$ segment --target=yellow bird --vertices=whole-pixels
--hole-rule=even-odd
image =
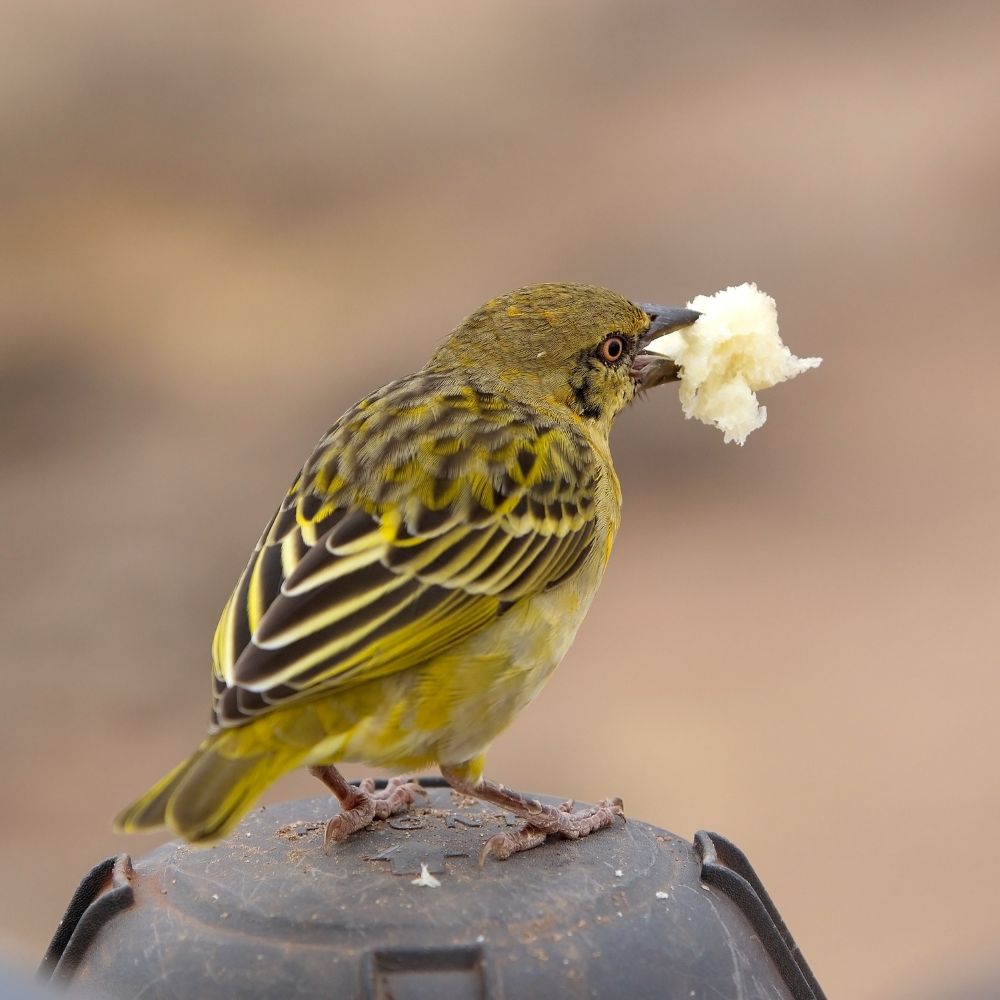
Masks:
[[[489,301],[454,330],[420,371],[378,389],[349,409],[322,438],[269,522],[222,614],[213,645],[213,705],[210,731],[197,750],[117,818],[116,827],[130,832],[166,825],[191,842],[209,842],[227,834],[269,783],[288,770],[305,765],[338,797],[342,810],[327,823],[324,847],[411,805],[420,786],[398,777],[378,792],[371,781],[353,787],[333,765],[347,761],[408,771],[436,763],[453,788],[511,811],[525,822],[522,829],[492,837],[482,853],[502,859],[557,835],[575,838],[610,825],[623,810],[617,798],[577,811],[542,804],[483,777],[485,750],[536,694],[564,655],[597,591],[620,520],[621,496],[607,441],[614,417],[644,389],[678,377],[673,362],[643,351],[652,338],[695,321],[692,310],[634,304],[611,290],[575,284],[541,284]]]

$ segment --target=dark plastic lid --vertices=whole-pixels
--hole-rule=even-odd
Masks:
[[[41,976],[85,985],[92,995],[112,997],[362,997],[394,1000],[558,996],[823,1000],[821,991],[744,856],[723,838],[700,832],[694,844],[634,819],[579,841],[556,840],[510,859],[478,866],[480,846],[514,818],[440,787],[432,787],[427,801],[332,848],[328,857],[322,851],[323,826],[337,805],[326,797],[259,808],[225,842],[207,850],[169,843],[133,865],[127,855],[106,861],[84,879],[42,963]]]

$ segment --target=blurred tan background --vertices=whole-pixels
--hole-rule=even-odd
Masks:
[[[533,280],[605,283],[636,299],[681,304],[697,293],[752,279],[778,299],[783,334],[797,353],[825,356],[823,368],[769,394],[770,422],[741,450],[682,418],[674,389],[660,390],[621,419],[613,441],[626,497],[625,523],[601,594],[570,655],[545,692],[492,751],[491,774],[514,786],[591,799],[621,793],[631,814],[690,836],[700,826],[725,832],[748,852],[831,997],[987,996],[974,983],[1000,983],[998,711],[998,271],[1000,256],[1000,9],[996,4],[593,3],[161,4],[0,3],[0,484],[3,725],[0,731],[0,951],[26,967],[37,961],[79,876],[102,856],[158,842],[112,836],[110,817],[195,745],[207,720],[209,645],[217,614],[272,508],[317,436],[362,392],[421,365],[439,339],[485,298]],[[273,788],[272,801],[320,791],[305,775]]]

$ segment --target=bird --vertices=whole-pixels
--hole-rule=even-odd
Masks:
[[[610,826],[625,813],[619,797],[579,809],[542,803],[484,776],[487,748],[539,691],[569,648],[599,586],[621,520],[621,491],[608,444],[614,418],[647,389],[679,378],[675,363],[646,349],[654,338],[692,324],[700,314],[692,309],[640,304],[604,287],[544,282],[488,300],[443,340],[422,369],[371,392],[339,417],[307,459],[263,532],[222,613],[212,645],[212,704],[209,731],[197,750],[118,816],[115,829],[127,833],[166,826],[190,843],[211,843],[226,836],[267,786],[289,770],[304,766],[332,792],[341,807],[325,827],[323,851],[374,822],[410,808],[424,789],[405,774],[434,764],[454,790],[512,812],[522,825],[487,840],[480,859],[502,860],[556,836],[575,839]],[[378,789],[370,778],[352,785],[335,766],[346,761],[403,772]]]

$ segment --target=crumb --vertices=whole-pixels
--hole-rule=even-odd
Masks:
[[[743,444],[750,433],[763,425],[767,418],[767,409],[758,403],[756,393],[820,365],[822,358],[797,358],[784,344],[779,335],[775,300],[750,283],[727,288],[710,296],[698,295],[687,306],[703,314],[694,324],[658,338],[650,343],[648,351],[674,359],[680,370],[680,398],[685,415],[717,427],[723,432],[725,441]]]
[[[420,875],[416,878],[411,880],[411,884],[433,888],[441,887],[441,882],[429,872],[428,865],[422,861]]]

